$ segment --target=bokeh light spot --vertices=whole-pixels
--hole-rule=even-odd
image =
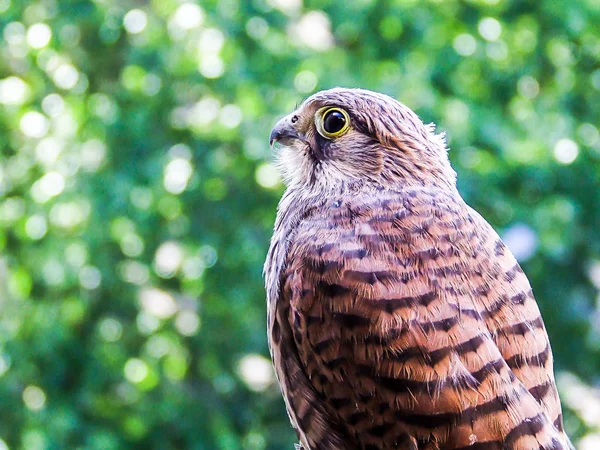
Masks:
[[[168,241],[160,245],[155,254],[154,265],[156,271],[158,275],[164,278],[168,278],[172,277],[183,262],[184,254],[183,250],[180,244],[174,241]]]
[[[255,178],[258,184],[263,187],[267,189],[272,189],[278,186],[281,180],[279,172],[273,164],[269,163],[263,163],[256,168]]]
[[[254,39],[258,40],[263,38],[267,35],[269,30],[269,26],[267,21],[261,17],[256,16],[249,19],[246,25],[246,31],[248,35]]]
[[[255,354],[244,355],[238,363],[238,372],[240,377],[251,390],[260,392],[268,388],[275,380],[273,368],[271,363],[268,359],[261,355]]]
[[[43,390],[36,386],[30,385],[24,389],[22,397],[26,407],[33,411],[38,411],[45,407],[46,399],[46,395]]]
[[[311,92],[316,88],[318,81],[317,75],[310,71],[306,70],[298,73],[294,80],[294,85],[297,91],[303,93],[307,93]]]
[[[146,28],[148,21],[147,16],[145,12],[139,9],[132,9],[126,13],[123,19],[123,24],[127,32],[133,34],[137,34],[142,32]]]
[[[594,146],[600,143],[600,135],[599,131],[597,127],[590,123],[583,123],[578,127],[577,132],[578,136],[584,144],[590,146]]]
[[[98,139],[90,139],[82,144],[80,154],[81,167],[90,172],[97,171],[102,165],[105,159],[107,152],[106,144],[102,141]]]
[[[123,261],[119,266],[119,273],[122,279],[127,282],[138,285],[144,285],[149,279],[150,273],[149,268],[140,262],[131,260]]]
[[[105,341],[110,342],[116,342],[121,338],[122,334],[122,327],[121,323],[117,320],[113,318],[105,318],[100,322],[99,326],[99,330],[100,334]]]
[[[40,138],[46,135],[49,129],[50,123],[46,116],[36,111],[31,111],[24,114],[20,121],[20,128],[22,133],[27,136],[34,138]]]
[[[21,105],[26,101],[30,91],[29,85],[20,78],[15,76],[10,76],[0,81],[0,103],[7,105]]]
[[[527,225],[522,223],[518,223],[513,225],[504,232],[502,236],[503,241],[519,262],[524,262],[531,258],[536,252],[538,245],[538,239],[537,235],[533,229]]]
[[[233,104],[223,105],[219,114],[219,122],[227,128],[236,128],[241,123],[242,119],[242,111],[237,105]]]
[[[184,310],[177,314],[175,321],[175,325],[180,334],[187,336],[191,336],[197,333],[200,326],[200,318],[194,311]]]
[[[573,163],[577,157],[579,153],[579,149],[577,144],[570,139],[564,138],[557,141],[554,148],[554,156],[557,161],[561,164],[566,165]]]
[[[80,76],[79,72],[73,65],[69,64],[62,64],[54,71],[53,75],[53,79],[57,87],[67,90],[74,88],[79,80]]]
[[[65,271],[64,267],[58,260],[54,259],[49,259],[43,264],[42,271],[43,278],[47,285],[52,286],[56,286],[60,285],[64,282],[65,276]]]
[[[201,57],[199,64],[199,71],[205,78],[212,79],[218,78],[224,74],[225,68],[223,61],[218,55],[213,55],[209,54]]]
[[[80,284],[84,289],[91,290],[95,289],[99,287],[101,283],[102,277],[99,269],[93,266],[85,266],[80,269],[79,274],[79,280]]]
[[[30,238],[34,240],[38,240],[42,238],[46,235],[48,228],[46,219],[40,214],[37,214],[30,217],[27,221],[25,225],[25,230],[27,234]]]
[[[154,288],[144,288],[140,290],[139,297],[139,301],[144,311],[157,318],[161,318],[162,319],[170,317],[177,312],[177,305],[172,295],[164,291]]]
[[[502,31],[502,27],[500,23],[496,18],[488,17],[481,20],[478,25],[478,30],[481,36],[485,39],[489,41],[495,41],[499,39],[501,35]]]
[[[33,184],[31,188],[31,194],[35,201],[39,203],[45,203],[50,199],[62,193],[65,187],[65,179],[63,175],[57,172],[49,172]]]
[[[36,49],[40,49],[48,45],[50,41],[52,36],[52,32],[49,26],[43,23],[38,23],[31,26],[27,31],[26,39],[29,46]]]
[[[323,11],[310,11],[303,16],[295,25],[291,27],[292,41],[297,41],[314,50],[319,51],[325,51],[333,47],[334,41],[331,29],[331,25],[329,17]]]
[[[518,84],[518,89],[520,94],[527,98],[535,98],[539,93],[540,89],[538,81],[534,78],[530,76],[524,76],[519,79]]]
[[[188,30],[199,27],[203,23],[205,15],[203,9],[198,5],[191,3],[184,3],[178,7],[172,17],[172,22],[178,27],[184,30]]]
[[[163,185],[168,192],[174,194],[181,194],[187,187],[189,180],[193,173],[193,169],[191,164],[187,159],[181,158],[175,158],[166,165],[163,178]]]
[[[126,363],[124,367],[124,372],[126,379],[135,384],[141,383],[148,375],[148,365],[143,361],[139,359],[135,358],[130,358]]]
[[[477,42],[473,36],[465,33],[457,36],[453,41],[453,47],[457,53],[463,56],[469,56],[475,53],[477,46]]]
[[[84,265],[88,258],[89,254],[87,249],[85,245],[79,242],[71,242],[65,250],[65,257],[68,264],[75,268],[80,268]]]
[[[64,99],[58,94],[54,93],[46,96],[42,101],[42,109],[44,113],[51,117],[56,117],[60,115],[64,111],[65,105]]]

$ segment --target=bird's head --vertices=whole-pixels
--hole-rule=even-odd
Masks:
[[[287,185],[312,185],[333,186],[374,183],[391,186],[411,183],[428,184],[455,184],[455,173],[450,166],[443,136],[435,134],[433,125],[424,125],[412,110],[387,95],[359,89],[336,88],[319,92],[306,99],[296,110],[281,119],[272,130],[270,138],[271,144],[278,142],[282,148],[279,157],[279,165]]]

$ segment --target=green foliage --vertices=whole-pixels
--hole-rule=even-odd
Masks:
[[[600,367],[600,337],[596,301],[600,287],[600,28],[600,7],[598,1],[417,0],[335,2],[328,0],[206,0],[198,4],[172,0],[132,1],[0,0],[0,308],[0,449],[178,449],[269,450],[292,448],[294,438],[268,360],[261,268],[282,186],[272,165],[267,136],[276,119],[313,91],[338,85],[366,87],[393,95],[448,133],[452,161],[459,174],[459,187],[465,198],[501,231],[520,255],[531,280],[552,339],[567,428],[582,449],[598,448],[600,397],[593,386]]]

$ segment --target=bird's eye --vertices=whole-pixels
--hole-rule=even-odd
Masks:
[[[323,108],[317,112],[316,122],[319,133],[324,137],[330,139],[337,137],[341,135],[348,130],[350,122],[349,116],[347,112],[339,108]]]
[[[346,119],[344,115],[339,111],[334,110],[329,112],[324,116],[323,125],[324,130],[329,134],[333,134],[337,133],[345,127],[346,123]]]

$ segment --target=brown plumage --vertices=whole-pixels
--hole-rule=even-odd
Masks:
[[[268,304],[268,332],[272,356],[291,421],[305,450],[361,449],[446,450],[567,450],[571,446],[563,430],[560,404],[554,380],[552,356],[545,328],[526,276],[490,225],[464,202],[455,188],[455,174],[449,165],[444,140],[407,108],[390,97],[364,90],[338,88],[317,93],[275,126],[270,139],[281,143],[280,165],[288,186],[281,201],[265,269]]]

